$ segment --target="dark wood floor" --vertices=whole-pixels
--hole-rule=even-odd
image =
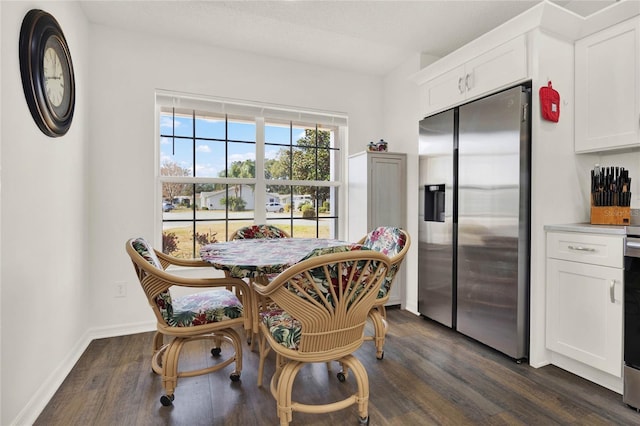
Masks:
[[[390,327],[383,360],[377,361],[372,343],[368,342],[356,352],[367,368],[371,384],[369,409],[371,425],[518,425],[623,425],[640,424],[640,415],[623,403],[620,395],[552,366],[535,369],[525,363],[519,364],[499,353],[435,323],[398,309],[388,311]],[[205,376],[180,379],[173,407],[162,407],[159,401],[162,391],[160,377],[151,373],[150,352],[152,332],[93,341],[36,422],[38,425],[278,425],[275,403],[268,390],[268,381],[273,371],[273,361],[267,363],[264,388],[256,387],[257,353],[245,350],[241,382],[232,383],[229,379],[231,365],[223,371]],[[337,364],[329,374],[325,364],[306,366],[298,376],[294,389],[297,399],[308,402],[319,402],[321,398],[345,394],[353,385],[353,380],[341,383],[336,379]],[[331,414],[294,413],[292,425],[332,425],[357,424],[357,412],[354,406]],[[189,350],[187,361],[191,363],[207,363],[212,359],[203,343],[196,343]]]

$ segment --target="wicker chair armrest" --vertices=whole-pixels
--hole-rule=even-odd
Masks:
[[[162,252],[154,249],[156,255],[165,269],[170,265],[180,266],[185,267],[211,267],[211,263],[198,259],[185,259],[179,258],[165,254]]]
[[[212,287],[223,287],[234,286],[240,288],[245,293],[249,294],[249,288],[246,282],[239,278],[230,277],[210,278],[202,278],[184,277],[172,274],[156,267],[146,261],[136,262],[137,266],[143,270],[148,276],[152,276],[169,284],[167,287],[172,285],[176,286],[201,288]],[[127,244],[127,251],[130,255],[139,256],[131,246]],[[203,261],[204,264],[210,266],[208,263]]]

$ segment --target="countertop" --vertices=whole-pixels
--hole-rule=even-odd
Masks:
[[[618,235],[625,236],[627,226],[623,225],[593,225],[589,223],[575,223],[573,224],[566,224],[544,225],[544,231],[570,232],[593,233],[599,234]]]

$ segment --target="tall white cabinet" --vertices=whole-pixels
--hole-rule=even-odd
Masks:
[[[348,237],[350,241],[357,241],[367,234],[371,230],[379,226],[394,226],[406,229],[406,153],[374,152],[365,151],[350,156],[348,163]],[[404,305],[404,286],[405,274],[403,266],[394,283],[389,300],[389,305]]]

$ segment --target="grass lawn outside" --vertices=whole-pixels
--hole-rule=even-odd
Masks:
[[[227,224],[224,220],[216,221],[198,222],[196,225],[196,233],[199,237],[196,246],[195,253],[193,253],[193,238],[192,234],[193,224],[177,223],[173,227],[171,223],[165,223],[163,234],[166,235],[173,233],[176,238],[177,249],[168,254],[181,258],[198,258],[201,244],[205,244],[219,242],[227,240],[226,229]],[[299,238],[316,238],[316,220],[302,220],[298,217],[294,216],[294,224],[291,230],[290,218],[282,217],[277,220],[273,224],[280,227],[294,237]],[[228,222],[229,228],[228,232],[230,236],[236,230],[241,227],[251,225],[254,223],[253,219],[247,220],[234,220]],[[319,238],[332,238],[329,225],[323,227],[322,222],[319,229],[320,234]]]

